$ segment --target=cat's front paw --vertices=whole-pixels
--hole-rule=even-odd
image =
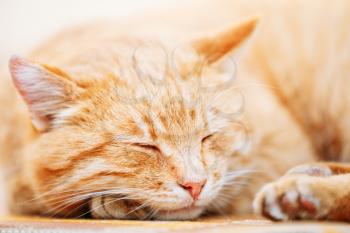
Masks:
[[[327,177],[317,177],[305,175],[288,175],[275,182],[265,185],[256,196],[253,205],[255,212],[276,220],[305,219],[325,219],[330,213],[334,199],[336,196],[329,186],[328,182],[326,182]]]
[[[147,217],[147,213],[143,207],[142,209],[142,205],[136,202],[124,199],[122,197],[112,196],[100,196],[91,199],[89,206],[92,217],[100,219],[144,219]]]

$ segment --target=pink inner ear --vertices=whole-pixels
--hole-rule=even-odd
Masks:
[[[20,68],[25,66],[26,65],[24,60],[18,56],[14,56],[12,57],[11,58],[9,64],[10,73],[15,86],[20,93],[21,95],[26,101],[27,103],[26,97],[26,93],[22,87],[19,77],[19,70]],[[29,102],[28,104],[30,104]]]
[[[21,95],[28,107],[31,114],[34,126],[40,130],[45,130],[49,125],[53,115],[60,109],[63,102],[66,101],[67,95],[65,88],[67,84],[64,80],[37,64],[31,63],[20,57],[16,56],[13,56],[10,61],[9,66],[13,81],[15,86]]]
[[[195,42],[194,45],[195,49],[206,58],[209,63],[214,63],[225,55],[241,46],[242,43],[251,35],[255,28],[258,20],[258,18],[253,18],[243,22],[240,24],[233,27],[214,37],[203,39]]]
[[[23,98],[29,107],[35,102],[35,98],[32,98],[36,95],[35,92],[40,90],[36,90],[35,84],[40,82],[40,77],[46,75],[40,71],[40,67],[37,67],[37,65],[28,62],[22,58],[17,56],[13,56],[10,60],[9,66],[12,78],[15,86],[20,93]]]

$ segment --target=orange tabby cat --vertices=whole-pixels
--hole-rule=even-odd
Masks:
[[[303,3],[295,1],[263,5],[252,1],[248,4],[240,2],[220,3],[221,20],[250,14],[257,10],[263,13],[259,29],[241,55],[237,50],[253,34],[257,19],[249,19],[228,28],[221,33],[194,37],[193,28],[198,28],[198,35],[203,33],[199,25],[169,32],[163,28],[131,23],[125,26],[105,25],[88,25],[68,30],[44,44],[26,58],[15,56],[11,58],[9,66],[14,85],[21,97],[16,96],[6,80],[2,80],[1,102],[4,109],[0,115],[3,163],[6,167],[6,178],[9,182],[9,196],[10,210],[15,213],[81,217],[90,214],[96,218],[141,219],[192,219],[206,213],[248,213],[253,211],[252,202],[256,212],[277,220],[298,219],[317,219],[350,220],[350,165],[334,163],[314,163],[319,160],[347,161],[350,153],[349,117],[350,37],[348,30],[350,18],[348,1],[338,1],[331,5],[326,1]],[[231,17],[230,9],[242,9],[241,13]],[[198,17],[204,20],[207,13],[199,10]]]

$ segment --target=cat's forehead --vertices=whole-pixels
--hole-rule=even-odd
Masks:
[[[204,101],[193,99],[190,102],[181,96],[171,95],[166,92],[161,93],[163,94],[144,96],[137,98],[131,93],[128,99],[124,98],[114,98],[116,93],[110,93],[111,96],[103,95],[98,99],[108,101],[113,100],[110,104],[106,104],[104,109],[99,105],[94,105],[96,109],[95,113],[101,112],[105,117],[99,122],[104,125],[103,129],[107,130],[109,134],[113,135],[116,141],[128,143],[141,143],[163,145],[170,148],[181,148],[198,139],[208,127],[207,123],[206,108]]]
[[[170,81],[161,83],[143,82],[133,83],[132,86],[126,85],[124,88],[116,87],[116,93],[117,99],[113,106],[118,113],[111,117],[114,117],[117,125],[120,125],[117,130],[120,134],[120,129],[123,128],[122,139],[125,135],[127,141],[143,142],[162,142],[171,146],[188,144],[194,142],[205,135],[215,130],[215,115],[212,110],[210,95],[201,90],[196,80],[184,80],[170,79]],[[125,117],[120,119],[119,114]]]
[[[164,96],[160,97],[156,97],[147,99],[143,99],[141,103],[136,104],[133,111],[130,111],[129,118],[131,123],[137,130],[143,138],[154,141],[175,142],[173,141],[180,142],[195,137],[207,128],[206,111],[204,104],[202,102],[193,100],[189,101],[181,96]]]
[[[146,40],[131,43],[129,42],[116,48],[107,57],[103,57],[104,60],[108,60],[111,65],[103,68],[109,70],[108,72],[114,75],[118,79],[122,80],[137,88],[146,85],[150,82],[158,87],[163,84],[165,80],[169,78],[179,80],[190,78],[198,68],[198,64],[204,64],[203,57],[199,55],[195,49],[187,43],[180,44]]]

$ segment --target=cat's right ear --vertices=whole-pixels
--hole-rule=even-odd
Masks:
[[[10,72],[15,86],[21,95],[27,105],[31,115],[33,125],[38,131],[42,132],[46,131],[51,127],[54,120],[58,113],[66,107],[75,99],[80,88],[58,69],[34,63],[26,60],[18,56],[14,56],[10,59],[9,66]]]
[[[224,31],[215,35],[195,41],[193,45],[197,52],[205,58],[208,63],[213,63],[219,60],[226,55],[242,46],[243,41],[244,42],[251,36],[255,29],[259,18],[258,17],[254,17],[240,23],[240,24],[235,25]]]

